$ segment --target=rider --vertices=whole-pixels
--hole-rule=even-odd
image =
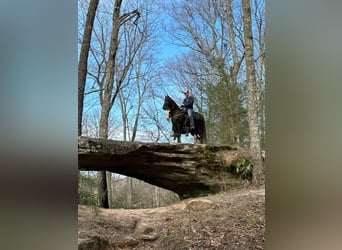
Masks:
[[[189,90],[187,90],[183,92],[185,95],[185,97],[182,104],[181,103],[181,107],[185,107],[189,116],[191,128],[189,129],[193,130],[194,128],[193,110],[193,108],[194,98],[190,95]],[[186,136],[188,133],[188,129],[187,127]]]

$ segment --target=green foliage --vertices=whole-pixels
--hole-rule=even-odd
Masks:
[[[252,179],[253,167],[253,163],[249,160],[241,157],[232,162],[232,164],[235,168],[235,173],[241,176],[242,178],[250,180]]]
[[[243,84],[236,83],[231,82],[228,75],[224,72],[220,70],[220,75],[216,80],[215,84],[209,83],[206,87],[206,92],[208,96],[208,108],[206,118],[206,122],[209,140],[219,144],[227,143],[232,144],[237,144],[242,147],[249,138],[248,129],[248,125],[246,105],[244,103],[244,97]]]
[[[98,197],[94,191],[95,190],[97,190],[97,185],[96,178],[93,176],[87,176],[83,174],[79,173],[78,178],[79,176],[78,183],[78,204],[83,205],[91,206],[95,213],[97,213],[98,201]]]
[[[204,158],[210,159],[215,157],[217,155],[215,153],[210,150],[206,150],[208,149],[204,150],[203,155],[206,157]]]

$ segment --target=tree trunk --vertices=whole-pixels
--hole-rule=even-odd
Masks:
[[[231,106],[232,134],[234,137],[232,143],[238,143],[238,135],[239,137],[238,127],[241,127],[240,118],[241,111],[240,108],[241,103],[239,99],[239,93],[238,89],[237,78],[243,58],[243,57],[239,59],[238,55],[235,41],[236,37],[234,31],[234,20],[232,7],[231,0],[226,0],[227,6],[228,25],[229,37],[232,54],[233,61],[233,65],[230,69],[230,92]]]
[[[253,173],[253,183],[257,185],[262,184],[264,180],[264,169],[262,159],[260,143],[260,139],[258,121],[259,95],[258,97],[256,82],[256,77],[254,51],[253,37],[252,28],[250,0],[242,0],[243,15],[244,31],[245,53],[246,62],[247,84],[247,102],[249,123],[250,145],[250,150],[253,160],[254,164]]]
[[[104,90],[100,93],[104,95],[103,96],[101,104],[102,108],[101,112],[100,125],[100,139],[108,139],[108,126],[109,114],[111,109],[114,102],[114,97],[112,97],[113,87],[114,82],[115,64],[116,55],[118,48],[118,37],[120,25],[120,13],[122,0],[116,0],[114,5],[113,18],[113,27],[111,37],[109,56],[106,67],[106,81]],[[108,193],[106,179],[106,175],[105,171],[99,171],[99,194],[103,194],[103,196],[100,196],[100,207],[107,208],[109,207],[108,202]]]
[[[112,173],[106,171],[107,178],[107,182],[108,196],[108,203],[110,209],[112,206],[113,195],[112,182]]]
[[[81,136],[82,134],[82,119],[83,109],[84,95],[86,79],[87,71],[87,65],[89,52],[92,33],[93,25],[98,4],[100,0],[91,0],[89,4],[85,27],[84,26],[84,31],[81,48],[78,67],[78,135]]]
[[[109,208],[108,195],[108,191],[106,177],[106,171],[99,171],[98,174],[98,184],[99,202],[99,206],[103,208]],[[110,108],[106,105],[102,105],[101,115],[100,120],[100,131],[99,137],[102,139],[107,139],[108,137],[108,123]]]
[[[128,177],[127,179],[126,177],[126,202],[127,208],[131,209],[133,204],[133,200],[132,193],[133,185],[132,178]]]
[[[97,176],[98,178],[98,190],[99,202],[99,206],[103,208],[109,208],[108,197],[108,193],[106,177],[106,171],[99,171]]]

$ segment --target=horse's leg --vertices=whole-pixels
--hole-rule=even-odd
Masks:
[[[196,124],[195,122],[195,129],[191,130],[191,134],[193,135],[194,139],[194,144],[198,144],[199,143],[197,131]]]
[[[200,131],[199,132],[197,127],[194,132],[195,142],[197,144],[201,144],[201,140]]]
[[[203,144],[201,143],[201,139],[199,135],[200,134],[194,134],[195,145],[196,144]]]
[[[179,123],[177,123],[177,126],[176,124],[175,128],[177,132],[177,142],[180,143],[181,143],[181,127]]]

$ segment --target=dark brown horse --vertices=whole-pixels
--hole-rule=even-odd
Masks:
[[[178,138],[176,139],[179,144],[181,141],[181,134],[186,134],[187,131],[187,127],[190,127],[190,121],[188,115],[186,111],[179,108],[175,101],[168,96],[165,96],[164,104],[162,108],[168,111],[168,118],[171,118],[173,135],[174,139]],[[203,116],[197,112],[193,112],[193,115],[195,128],[189,132],[194,136],[194,142],[197,143],[206,144],[207,142],[206,134],[205,121]]]

